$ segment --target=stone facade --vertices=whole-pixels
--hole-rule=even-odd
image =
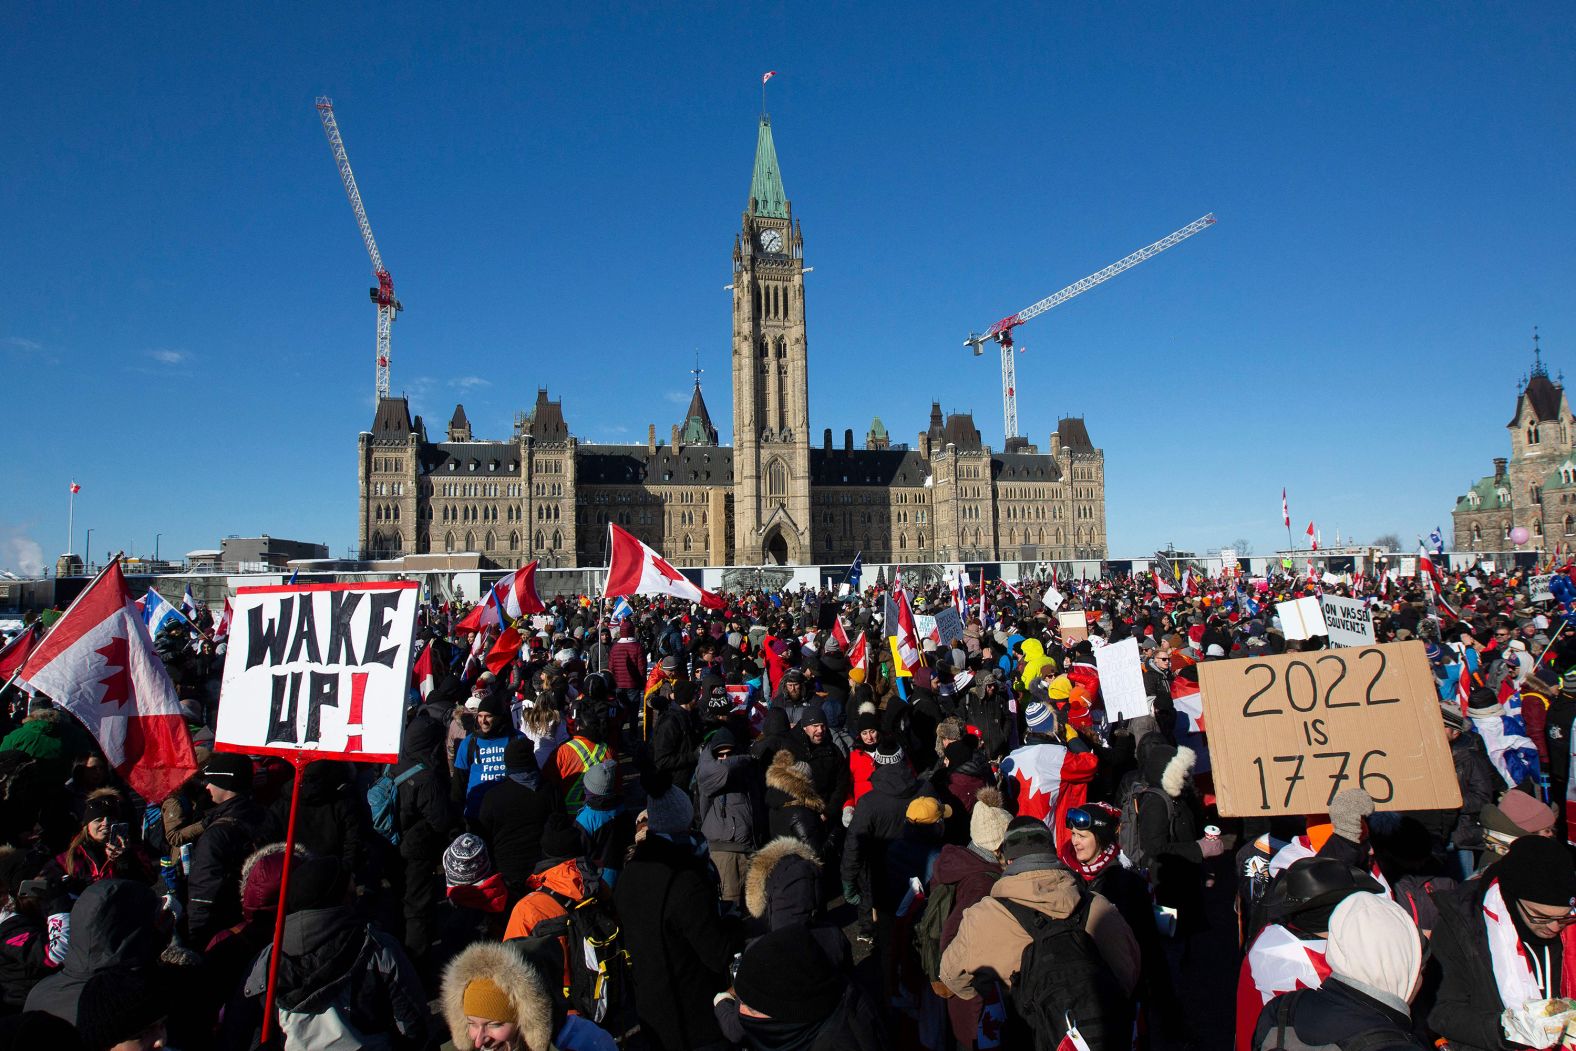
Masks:
[[[1494,459],[1494,472],[1474,482],[1458,500],[1453,513],[1454,549],[1467,552],[1542,551],[1569,550],[1576,541],[1576,424],[1561,381],[1552,381],[1535,347],[1534,365],[1518,396],[1514,415],[1507,425],[1512,455]],[[1518,546],[1509,539],[1512,529],[1525,527],[1530,539]]]
[[[1105,558],[1106,545],[1104,460],[1080,417],[1061,419],[1045,453],[1018,437],[999,453],[983,442],[970,414],[944,414],[936,402],[914,447],[894,443],[878,417],[858,450],[849,429],[835,448],[831,428],[812,446],[809,418],[803,235],[782,185],[769,118],[761,118],[749,203],[733,246],[732,364],[733,445],[720,445],[698,382],[684,418],[661,443],[652,424],[645,445],[605,445],[579,441],[570,433],[561,404],[539,389],[531,413],[520,415],[509,441],[475,440],[462,405],[456,407],[443,441],[434,442],[402,396],[378,404],[372,428],[359,436],[359,544],[365,557],[472,550],[503,566],[539,559],[544,567],[605,565],[608,522],[618,523],[681,566],[845,563],[861,551],[872,562],[1024,561]]]

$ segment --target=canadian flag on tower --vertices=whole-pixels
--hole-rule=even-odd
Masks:
[[[764,85],[773,77],[777,75],[777,71],[769,71],[763,74],[761,84]]]
[[[190,736],[174,688],[130,596],[118,559],[112,563],[78,596],[24,664],[19,677],[27,685],[50,696],[58,706],[73,715],[94,736],[110,765],[149,803],[159,803],[197,770]]]
[[[712,609],[726,609],[725,601],[695,584],[668,563],[659,553],[619,526],[609,523],[611,538],[611,557],[604,597],[609,598],[631,595],[669,595],[695,602]]]
[[[1290,528],[1289,507],[1286,490],[1283,486],[1282,503],[1282,507],[1283,523],[1285,527]]]

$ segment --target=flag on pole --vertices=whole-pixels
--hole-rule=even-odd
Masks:
[[[501,626],[503,622],[502,613],[502,606],[508,590],[510,578],[504,578],[491,588],[484,600],[472,608],[470,612],[455,625],[455,631],[480,634],[485,628]]]
[[[0,685],[17,673],[44,635],[41,622],[36,621],[0,648]]]
[[[487,669],[498,676],[520,652],[524,639],[520,632],[511,625],[501,632],[493,646],[484,659]]]
[[[507,593],[502,596],[501,612],[512,620],[526,614],[545,612],[545,607],[538,594],[535,581],[538,562],[534,561],[514,572],[508,580]]]
[[[761,82],[763,86],[772,78],[777,75],[777,71],[773,70],[774,71],[769,71],[763,74]]]
[[[425,700],[435,685],[435,674],[433,662],[433,647],[430,642],[423,647],[421,653],[413,664],[411,676],[411,686],[419,690],[420,696]]]
[[[1430,542],[1434,545],[1436,557],[1442,557],[1444,552],[1444,547],[1441,527],[1437,526],[1430,532]]]
[[[144,599],[133,606],[140,606],[141,617],[150,637],[157,637],[159,633],[172,623],[184,622],[190,623],[187,617],[166,600],[154,588],[150,587]]]
[[[611,557],[604,597],[611,598],[633,594],[652,595],[669,595],[695,602],[712,609],[726,609],[726,601],[695,584],[669,564],[660,554],[617,525],[609,523],[611,538]]]
[[[136,610],[117,559],[102,571],[71,605],[23,665],[20,677],[27,685],[50,696],[58,706],[70,713],[94,736],[111,767],[147,802],[159,803],[197,770],[192,744],[175,689]]]
[[[73,481],[70,483],[69,490],[70,494],[74,495],[80,492],[80,485]]]
[[[1289,507],[1286,490],[1283,486],[1282,501],[1282,508],[1283,524],[1286,528],[1290,528]]]
[[[615,621],[633,618],[633,610],[626,597],[620,597],[613,607],[611,619]]]
[[[848,571],[846,579],[851,591],[857,593],[860,588],[863,568],[862,563],[862,550],[857,553]]]
[[[292,572],[287,582],[288,585],[294,585],[297,583],[299,575],[299,569],[292,570]]]
[[[180,609],[181,614],[189,621],[194,621],[197,614],[197,605],[192,593],[191,586],[188,584],[185,589]]]
[[[232,609],[230,599],[226,597],[222,611],[215,616],[212,629],[212,635],[215,641],[226,638],[229,632],[232,619]]]
[[[910,673],[920,665],[922,658],[915,620],[905,591],[900,587],[895,590],[893,600],[896,613],[895,623],[889,627],[895,640],[895,652],[903,665]]]
[[[1314,522],[1310,521],[1306,530],[1306,534],[1309,538],[1312,546],[1312,550],[1318,550],[1318,546],[1317,535]]]

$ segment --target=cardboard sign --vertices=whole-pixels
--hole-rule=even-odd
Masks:
[[[1053,585],[1048,586],[1041,600],[1042,604],[1052,612],[1057,612],[1065,601],[1065,596]]]
[[[1060,637],[1064,644],[1074,643],[1088,638],[1088,632],[1086,615],[1083,610],[1057,613]]]
[[[1379,810],[1459,809],[1461,799],[1442,719],[1440,703],[1422,643],[1416,640],[1379,646],[1201,663],[1199,676],[1219,810],[1225,816],[1322,815],[1339,792],[1356,786],[1368,791]]]
[[[1553,574],[1530,576],[1527,580],[1527,589],[1530,597],[1529,601],[1536,602],[1553,601],[1554,597],[1549,587]]]
[[[1402,577],[1415,577],[1417,573],[1417,560],[1415,556],[1404,556],[1401,558],[1400,573]]]
[[[1130,637],[1120,642],[1095,648],[1094,657],[1099,673],[1100,691],[1108,721],[1114,722],[1120,719],[1132,719],[1152,714],[1144,686],[1137,640]]]
[[[949,607],[938,609],[934,617],[938,641],[943,646],[947,646],[964,638],[964,628],[956,609]]]
[[[373,762],[394,762],[398,757],[412,661],[419,581],[391,581],[241,587],[235,595],[214,743],[217,751]]]
[[[1326,631],[1318,599],[1310,596],[1291,601],[1278,603],[1275,610],[1281,622],[1284,637],[1289,641],[1299,641],[1325,635]]]
[[[1371,646],[1376,643],[1370,608],[1365,601],[1326,594],[1320,600],[1320,608],[1327,635],[1332,646],[1343,647]]]
[[[921,644],[927,639],[934,641],[939,641],[937,631],[937,616],[925,614],[916,614],[914,617],[916,634]]]

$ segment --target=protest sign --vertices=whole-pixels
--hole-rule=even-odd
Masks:
[[[1299,641],[1325,635],[1326,631],[1318,599],[1312,596],[1276,604],[1276,612],[1281,622],[1283,635],[1289,641]]]
[[[1400,575],[1405,578],[1415,577],[1417,572],[1417,561],[1415,556],[1403,556],[1400,561]]]
[[[927,639],[938,642],[937,625],[937,616],[925,614],[916,614],[914,617],[916,634],[921,644]]]
[[[1491,573],[1494,572],[1496,563],[1492,560],[1483,560],[1480,564],[1482,571]]]
[[[1320,609],[1328,638],[1332,646],[1343,647],[1356,647],[1374,645],[1376,640],[1369,607],[1365,601],[1333,595],[1324,595],[1319,601]]]
[[[946,646],[963,639],[964,634],[962,621],[956,610],[950,607],[938,609],[934,618],[938,641],[941,645]]]
[[[1144,687],[1137,640],[1130,637],[1120,642],[1096,648],[1094,655],[1099,674],[1100,691],[1107,718],[1111,722],[1150,715],[1151,711]]]
[[[1527,586],[1530,601],[1537,602],[1553,601],[1554,597],[1549,586],[1554,574],[1545,574],[1528,577]]]
[[[1060,636],[1064,644],[1082,641],[1088,637],[1088,633],[1086,616],[1084,611],[1073,611],[1057,613]]]
[[[389,581],[242,587],[235,595],[215,736],[216,751],[280,755],[301,763],[320,758],[383,763],[397,761],[411,671],[419,581]]]
[[[1066,599],[1053,583],[1052,585],[1048,586],[1041,600],[1042,604],[1052,612],[1057,612],[1064,603]]]
[[[1461,801],[1434,681],[1421,641],[1229,661],[1205,661],[1198,668],[1219,810],[1225,816],[1322,815],[1339,792],[1359,786],[1370,794],[1379,810],[1456,810]]]

